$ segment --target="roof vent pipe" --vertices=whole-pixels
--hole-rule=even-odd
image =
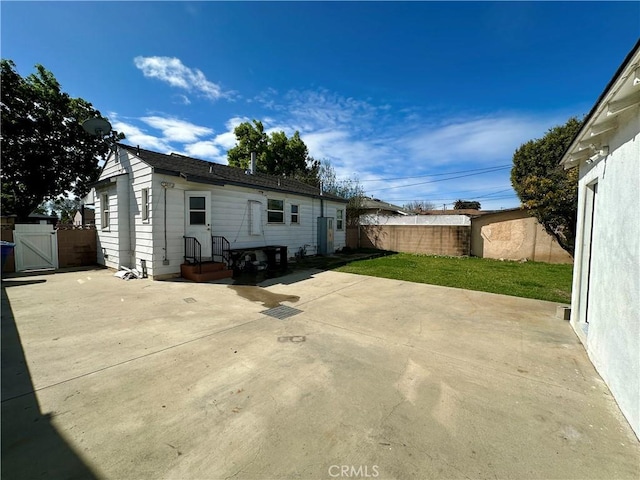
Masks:
[[[253,175],[256,171],[256,152],[251,152],[251,155],[249,173]]]

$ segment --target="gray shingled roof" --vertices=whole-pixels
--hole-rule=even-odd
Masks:
[[[138,157],[153,168],[155,172],[176,176],[181,176],[189,181],[218,185],[234,185],[302,195],[307,196],[317,197],[321,194],[318,188],[293,179],[260,173],[248,174],[242,169],[211,162],[173,153],[169,155],[159,153],[128,145],[118,144],[121,148],[125,149]],[[338,196],[325,193],[323,197],[333,200],[346,202],[348,201]]]

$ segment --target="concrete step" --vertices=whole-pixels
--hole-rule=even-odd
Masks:
[[[233,274],[233,270],[226,269],[226,266],[222,263],[217,262],[215,263],[206,263],[201,265],[201,269],[199,269],[197,265],[185,264],[181,264],[181,276],[186,279],[197,282],[203,282],[222,279],[225,278],[231,278]]]

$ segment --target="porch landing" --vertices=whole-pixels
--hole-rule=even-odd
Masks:
[[[191,264],[185,263],[181,264],[181,276],[186,279],[196,282],[204,282],[232,277],[233,271],[227,268],[225,264],[221,262],[210,261],[199,264]]]

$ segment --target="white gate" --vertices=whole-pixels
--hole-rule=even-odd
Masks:
[[[58,269],[58,264],[57,232],[52,225],[38,224],[16,224],[14,232],[16,271],[21,271],[47,269]]]

